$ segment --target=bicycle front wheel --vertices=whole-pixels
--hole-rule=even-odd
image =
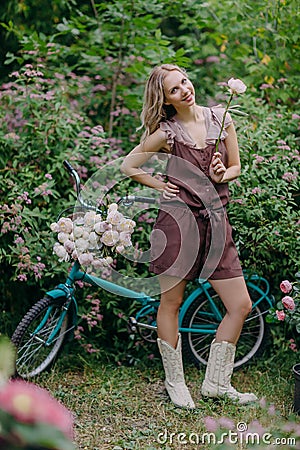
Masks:
[[[63,344],[68,331],[69,319],[69,310],[61,322],[62,314],[64,310],[63,308],[66,298],[52,299],[54,298],[46,297],[38,301],[25,315],[17,327],[11,339],[11,340],[17,348],[16,375],[25,379],[29,379],[38,375],[45,370],[49,368],[56,358]],[[52,334],[55,329],[55,335]]]
[[[201,294],[190,306],[183,319],[182,324],[182,328],[199,328],[212,330],[211,334],[207,333],[187,332],[182,335],[183,354],[186,355],[187,359],[192,362],[197,366],[202,365],[207,365],[211,343],[215,337],[215,333],[220,323],[212,311],[210,302],[204,294]],[[250,313],[245,322],[237,345],[234,367],[236,369],[246,365],[253,359],[261,355],[265,348],[270,332],[269,327],[265,320],[265,314],[267,310],[261,302]],[[211,288],[209,293],[218,309],[224,318],[226,311],[220,298],[216,292]],[[252,288],[248,288],[250,296],[253,303],[258,297],[258,293]]]

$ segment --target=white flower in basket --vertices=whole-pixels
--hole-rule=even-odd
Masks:
[[[97,269],[107,267],[113,264],[115,254],[123,253],[125,249],[132,246],[131,236],[134,230],[136,224],[133,220],[126,218],[118,210],[118,205],[114,203],[105,208],[102,214],[97,213],[94,211],[88,211],[83,215],[75,215],[73,219],[62,217],[55,223],[50,226],[52,231],[57,233],[57,240],[59,241],[54,244],[53,251],[58,257],[60,262],[67,261],[71,259],[78,260],[81,265],[91,270],[91,268]]]

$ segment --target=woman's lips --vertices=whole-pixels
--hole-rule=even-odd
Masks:
[[[193,94],[192,93],[190,94],[182,100],[185,102],[188,102],[192,100],[193,98]]]

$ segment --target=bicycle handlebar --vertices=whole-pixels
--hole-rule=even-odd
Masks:
[[[85,208],[94,210],[98,210],[98,208],[87,202],[82,199],[80,188],[80,178],[77,172],[67,160],[63,160],[63,164],[72,177],[74,178],[76,187],[77,198],[79,203]],[[129,206],[136,202],[143,203],[153,204],[158,203],[158,200],[154,198],[144,197],[142,196],[126,195],[119,200],[118,203],[122,203],[126,206]]]
[[[158,203],[158,200],[154,198],[145,197],[141,196],[128,195],[124,197],[123,197],[118,201],[121,202],[126,206],[129,206],[134,203],[136,202],[141,203],[153,204]]]

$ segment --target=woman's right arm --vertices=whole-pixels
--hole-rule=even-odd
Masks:
[[[121,171],[136,181],[142,184],[162,192],[165,198],[172,198],[178,194],[178,187],[169,182],[166,183],[155,178],[141,169],[141,166],[147,162],[152,156],[160,150],[163,149],[170,151],[170,147],[167,143],[165,134],[162,130],[158,129],[153,133],[147,137],[145,141],[134,148],[125,158],[121,166]]]

